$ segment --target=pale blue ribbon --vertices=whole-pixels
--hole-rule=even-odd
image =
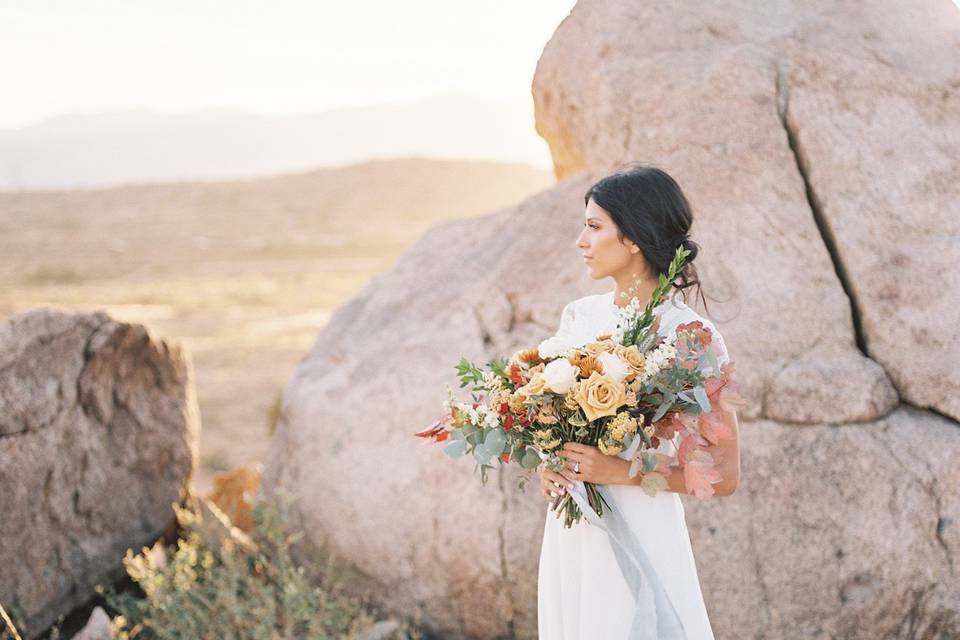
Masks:
[[[658,575],[626,520],[611,506],[601,518],[590,506],[583,481],[576,481],[569,493],[587,520],[607,533],[613,552],[623,576],[637,604],[627,640],[686,640],[687,636],[681,620]],[[621,457],[631,459],[640,438],[634,438],[633,446],[622,452]],[[595,485],[609,506],[613,502],[605,492],[603,485]]]

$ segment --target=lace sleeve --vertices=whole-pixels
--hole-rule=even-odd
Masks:
[[[541,342],[538,347],[539,354],[544,359],[556,356],[570,348],[570,343],[576,317],[574,302],[572,301],[565,306],[561,313],[560,324],[555,334],[551,337]]]
[[[719,365],[721,366],[730,361],[728,352],[722,335],[712,323],[709,326],[712,332],[712,345]]]
[[[564,308],[561,313],[560,324],[556,333],[557,335],[568,334],[571,332],[575,319],[575,311],[573,301],[570,301]]]

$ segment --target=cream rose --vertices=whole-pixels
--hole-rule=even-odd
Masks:
[[[588,379],[581,382],[575,396],[587,419],[592,421],[604,416],[614,415],[619,407],[625,402],[625,393],[623,385],[615,382],[605,374],[593,371]]]
[[[579,368],[573,365],[566,359],[558,359],[547,364],[542,373],[542,377],[546,386],[549,390],[559,394],[564,394],[572,388],[576,382],[579,371]]]
[[[603,373],[616,383],[622,383],[626,377],[631,373],[631,369],[626,362],[617,355],[610,352],[602,352],[597,357],[603,368]]]

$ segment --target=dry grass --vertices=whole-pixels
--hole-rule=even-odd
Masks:
[[[478,215],[518,201],[553,182],[551,175],[529,167],[483,162],[408,159],[389,160],[259,180],[133,186],[107,190],[0,193],[0,317],[47,305],[73,311],[104,310],[120,320],[147,324],[156,335],[182,342],[192,354],[202,421],[200,445],[202,466],[194,488],[205,495],[214,471],[261,458],[276,420],[278,392],[335,308],[355,294],[370,277],[388,269],[404,249],[433,224],[448,219]]]

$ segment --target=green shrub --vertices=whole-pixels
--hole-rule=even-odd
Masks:
[[[191,639],[275,640],[280,639],[314,639],[351,637],[372,625],[376,619],[362,600],[347,593],[330,558],[309,573],[294,560],[290,547],[299,535],[290,535],[278,509],[261,500],[254,507],[255,534],[249,538],[235,528],[231,530],[205,524],[196,509],[174,507],[182,532],[172,553],[146,548],[136,556],[129,549],[123,562],[129,577],[140,587],[145,597],[98,586],[108,605],[120,613],[113,621],[118,640]],[[411,638],[410,632],[400,628],[391,638]]]

